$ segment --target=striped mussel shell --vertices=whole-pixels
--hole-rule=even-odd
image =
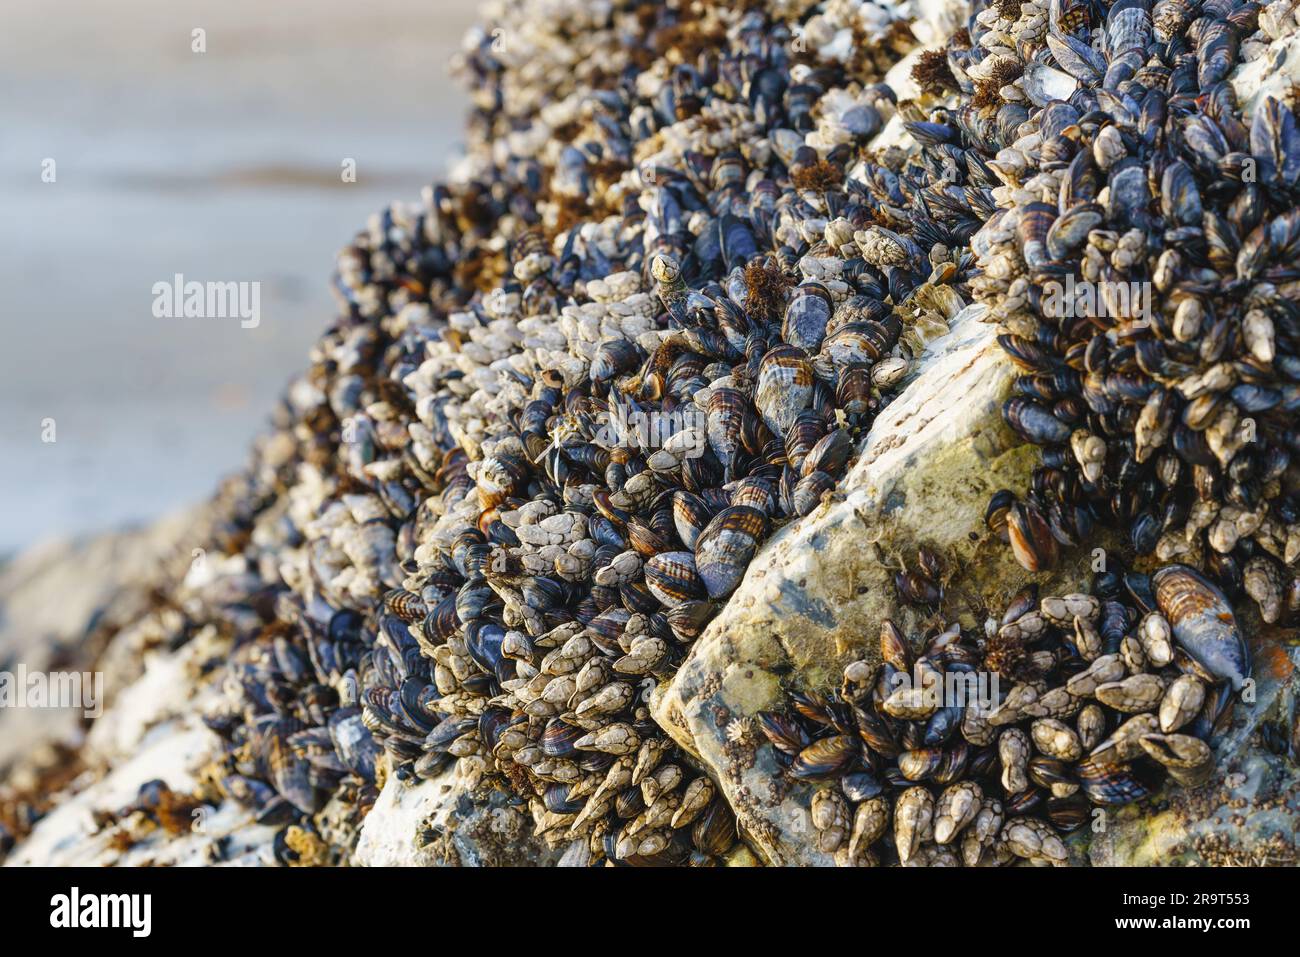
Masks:
[[[1049,257],[1057,261],[1064,259],[1072,254],[1086,241],[1088,233],[1103,221],[1103,210],[1094,203],[1080,203],[1056,219],[1049,230],[1045,240]]]
[[[904,751],[897,758],[899,768],[905,778],[909,781],[920,781],[931,777],[943,761],[944,751],[942,747],[933,746]]]
[[[1033,270],[1049,260],[1047,241],[1049,233],[1057,217],[1057,208],[1049,203],[1035,202],[1027,205],[1019,211],[1018,234],[1026,264]]]
[[[778,494],[776,480],[764,475],[753,474],[735,483],[730,499],[730,505],[751,507],[769,515],[776,509]]]
[[[570,724],[558,718],[553,718],[548,722],[539,742],[543,754],[553,758],[566,758],[577,754],[576,742],[587,733],[583,728]]]
[[[765,424],[774,435],[784,435],[800,413],[812,404],[814,378],[807,354],[801,349],[788,345],[780,345],[766,353],[760,363],[754,403]]]
[[[1023,396],[1013,396],[1004,403],[1002,412],[1004,421],[1025,441],[1037,445],[1055,445],[1069,441],[1071,433],[1070,427],[1058,419],[1049,408]]]
[[[835,398],[836,406],[849,416],[860,416],[871,410],[872,404],[871,392],[873,384],[871,367],[864,363],[860,363],[840,368],[837,377]]]
[[[615,606],[602,611],[587,623],[588,632],[592,634],[593,640],[601,645],[616,648],[618,647],[618,640],[623,634],[631,617],[631,612],[625,608]]]
[[[672,608],[687,602],[696,601],[705,596],[704,585],[696,571],[695,557],[692,553],[683,551],[671,551],[656,555],[646,561],[644,568],[646,584],[652,594],[666,606]]]
[[[830,292],[822,283],[810,280],[800,285],[795,291],[786,309],[782,331],[782,337],[787,343],[813,354],[820,348],[833,312],[833,301]]]
[[[706,404],[706,438],[711,449],[725,470],[726,480],[730,480],[737,454],[742,445],[742,434],[746,417],[750,409],[748,397],[736,388],[724,387],[712,391]],[[809,372],[808,398],[811,399],[811,373]]]
[[[674,523],[679,539],[689,548],[694,549],[699,536],[714,515],[714,510],[707,505],[704,499],[688,491],[678,490],[673,493],[672,503]]]
[[[389,612],[409,624],[418,621],[427,615],[429,610],[426,604],[420,596],[399,587],[386,592],[383,598],[384,607]]]
[[[806,476],[816,471],[821,471],[834,476],[843,470],[853,452],[854,445],[848,431],[841,428],[833,431],[822,437],[812,448],[803,460],[800,466],[801,475]]]
[[[645,357],[643,353],[635,343],[623,338],[607,338],[598,344],[592,359],[590,373],[593,384],[602,386],[617,376],[632,372],[640,366]]]
[[[1035,505],[1027,503],[1014,503],[1008,509],[1006,515],[1006,530],[1014,555],[1023,567],[1032,572],[1047,570],[1055,566],[1059,553],[1058,545],[1047,520]]]
[[[887,356],[898,340],[901,328],[899,321],[891,317],[886,323],[872,320],[848,323],[839,328],[822,343],[820,357],[828,359],[834,368],[857,364],[872,364]]]
[[[718,513],[701,533],[696,542],[695,551],[696,570],[710,597],[714,600],[727,597],[739,584],[749,563],[767,532],[767,516],[757,509],[746,506],[731,506]]]
[[[477,474],[477,486],[481,507],[486,510],[498,505],[508,497],[522,490],[529,480],[530,470],[528,463],[521,454],[506,451],[498,453],[483,460],[479,466]]]
[[[718,610],[717,606],[707,601],[699,600],[688,600],[669,608],[665,614],[669,624],[677,636],[690,640],[697,638],[703,631],[708,622],[715,616]]]
[[[1074,773],[1087,797],[1095,804],[1108,805],[1122,805],[1142,800],[1154,793],[1155,785],[1152,776],[1137,772],[1133,764],[1113,762],[1088,757],[1074,765]]]
[[[801,750],[790,767],[790,774],[794,777],[806,780],[830,780],[840,775],[859,754],[859,744],[853,736],[837,734],[819,739]]]
[[[1045,806],[1045,814],[1055,828],[1063,833],[1072,833],[1090,822],[1092,811],[1091,805],[1083,794],[1077,792],[1069,796],[1049,798]]]
[[[737,838],[735,818],[730,808],[722,798],[716,798],[694,823],[692,831],[693,842],[702,852],[715,856],[721,855],[734,844]]]
[[[836,480],[826,472],[814,471],[799,479],[792,489],[792,506],[797,516],[806,516],[820,505],[824,496],[835,488]]]
[[[820,415],[810,410],[805,410],[799,414],[785,434],[785,456],[789,465],[796,469],[800,468],[805,458],[812,449],[826,434],[826,422]]]
[[[768,740],[776,750],[790,757],[796,757],[809,743],[809,738],[801,723],[790,715],[778,712],[759,711],[756,716],[761,729]]]
[[[671,546],[670,541],[648,522],[644,521],[639,518],[633,518],[628,521],[626,528],[628,543],[638,553],[647,558],[669,550]]]
[[[424,746],[427,750],[444,751],[453,741],[474,730],[478,725],[478,719],[449,715],[432,728],[425,737]]]

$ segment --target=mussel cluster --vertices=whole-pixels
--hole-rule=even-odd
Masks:
[[[1043,447],[1043,460],[1021,502],[1004,493],[990,504],[1022,565],[1033,571],[1052,566],[1059,547],[1083,541],[1096,521],[1125,530],[1135,553],[1202,567],[1233,599],[1249,594],[1269,623],[1300,611],[1300,586],[1292,566],[1300,555],[1300,509],[1290,461],[1298,446],[1294,415],[1300,407],[1300,132],[1289,104],[1263,96],[1247,126],[1229,78],[1244,40],[1255,32],[1261,7],[1250,0],[1122,0],[1109,6],[1053,0],[1047,5],[990,6],[970,20],[971,49],[949,53],[951,72],[965,90],[994,68],[1019,79],[1001,89],[1010,99],[981,113],[987,124],[949,124],[949,135],[979,152],[1002,182],[994,193],[999,208],[973,241],[982,273],[974,288],[1002,329],[1001,345],[1022,372],[1003,417],[1021,438]]]
[[[937,141],[875,153],[867,145],[899,108],[880,73],[913,43],[895,14],[869,2],[832,3],[803,22],[800,43],[782,17],[707,3],[648,5],[624,2],[597,10],[571,3],[573,18],[520,10],[472,43],[461,64],[474,89],[470,152],[458,176],[378,215],[340,256],[335,284],[344,314],[314,349],[311,369],[291,389],[248,474],[232,481],[216,539],[223,552],[248,560],[255,611],[228,670],[238,701],[209,720],[232,744],[218,778],[222,792],[254,805],[266,822],[307,821],[341,845],[389,773],[413,785],[456,764],[469,781],[511,793],[543,840],[581,862],[706,863],[719,860],[738,837],[729,807],[649,716],[650,697],[737,585],[760,543],[781,523],[810,512],[834,486],[866,429],[918,354],[970,297],[970,238],[991,206],[992,173]]]
[[[810,798],[813,841],[842,866],[912,865],[995,866],[1019,861],[1063,866],[1070,859],[1062,836],[1094,822],[1094,809],[1138,802],[1156,792],[1167,778],[1190,787],[1206,782],[1214,767],[1210,738],[1232,716],[1233,692],[1249,673],[1249,654],[1224,595],[1192,568],[1171,564],[1150,577],[1135,573],[1099,575],[1091,593],[1038,598],[1036,585],[1015,595],[999,622],[988,620],[985,635],[969,635],[958,625],[934,628],[910,641],[887,619],[881,627],[879,667],[860,660],[847,665],[840,691],[828,697],[791,692],[791,711],[759,713],[762,727],[790,778],[820,784]]]
[[[1019,599],[986,637],[947,628],[909,642],[886,626],[883,671],[852,665],[836,698],[797,697],[794,715],[768,715],[766,732],[797,778],[841,782],[816,792],[818,843],[853,862],[1003,862],[1010,856],[1060,863],[1062,832],[1086,822],[1090,805],[1139,800],[1165,775],[1191,783],[1209,766],[1207,739],[1250,667],[1229,600],[1247,591],[1271,622],[1292,606],[1300,517],[1287,483],[1300,384],[1293,258],[1300,244],[1300,142],[1290,108],[1271,100],[1243,127],[1227,77],[1259,8],[1241,0],[998,1],[916,63],[917,98],[901,101],[883,75],[914,46],[911,3],[525,0],[488,6],[495,22],[471,36],[459,66],[473,94],[467,154],[448,181],[376,215],[339,257],[333,284],[342,310],[288,390],[246,472],[227,481],[215,504],[209,563],[191,571],[177,644],[211,631],[230,638],[225,703],[207,718],[229,746],[207,783],[282,829],[275,851],[289,864],[342,860],[388,778],[415,785],[453,767],[467,787],[497,789],[532,820],[535,835],[573,864],[709,864],[725,859],[740,835],[726,800],[651,718],[652,696],[735,589],[764,538],[821,503],[915,359],[968,305],[1005,326],[1004,348],[1025,371],[1005,412],[1013,430],[1046,450],[1027,495],[999,494],[989,513],[1028,569],[1045,568],[1101,520],[1129,527],[1137,554],[1182,561],[1151,576],[1103,574],[1091,595]],[[913,700],[889,682],[916,673],[995,672],[1014,684],[990,712]],[[1064,317],[1046,305],[1049,282],[1153,282],[1157,309]],[[896,580],[902,600],[934,606],[943,598],[942,557],[925,551]]]

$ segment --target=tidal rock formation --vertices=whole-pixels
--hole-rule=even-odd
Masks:
[[[984,512],[992,491],[1023,481],[1037,458],[1004,425],[1000,412],[1015,371],[996,344],[993,327],[979,321],[980,308],[972,307],[959,316],[948,335],[931,343],[921,361],[919,374],[877,420],[841,490],[813,513],[783,530],[760,552],[733,598],[694,646],[677,674],[656,698],[655,718],[717,778],[747,832],[773,864],[829,863],[807,839],[809,787],[788,784],[753,722],[757,712],[777,706],[786,687],[822,689],[838,684],[843,666],[856,659],[878,660],[877,634],[885,617],[915,631],[929,611],[901,602],[893,578],[902,565],[912,566],[921,545],[945,556],[945,608],[968,624],[981,626],[989,608],[997,608],[1030,577],[985,527]],[[1082,582],[1094,557],[1090,549],[1074,551],[1055,573],[1042,579],[1045,590]]]

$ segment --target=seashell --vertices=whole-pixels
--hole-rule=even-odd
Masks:
[[[709,523],[696,540],[695,555],[696,571],[710,598],[715,600],[726,597],[738,586],[745,571],[767,530],[767,516],[756,509],[746,506],[733,506],[721,510]]]
[[[811,404],[813,389],[813,378],[811,366],[804,351],[793,346],[782,345],[769,350],[760,363],[754,399],[754,403],[764,422],[774,435],[784,435],[800,413]]]
[[[899,770],[908,781],[919,781],[931,777],[942,761],[944,752],[942,747],[928,747],[901,752],[897,758]]]
[[[796,515],[803,516],[809,514],[821,504],[825,496],[835,488],[835,481],[828,473],[820,471],[814,471],[800,479],[795,485],[792,494],[792,502]]]
[[[800,724],[778,713],[760,711],[756,714],[765,735],[776,749],[792,757],[797,756],[809,743],[808,737]]]
[[[694,555],[689,552],[665,552],[648,559],[644,566],[646,584],[652,594],[670,608],[702,598],[706,593],[703,583],[696,572]]]
[[[1009,508],[1007,514],[1007,529],[1010,543],[1016,558],[1027,570],[1036,572],[1054,567],[1058,558],[1058,546],[1048,523],[1040,511],[1032,505],[1017,503]]]
[[[816,352],[822,345],[833,310],[832,298],[828,289],[819,282],[811,281],[799,286],[787,307],[781,337],[788,343],[811,354]]]
[[[860,802],[876,796],[882,793],[884,785],[872,774],[864,771],[845,774],[840,781],[841,787],[847,799],[854,802]]]
[[[689,548],[694,549],[700,535],[713,516],[713,512],[701,498],[686,490],[678,490],[673,493],[673,508],[674,526],[683,544]]]
[[[813,742],[799,752],[790,768],[789,773],[794,777],[807,780],[828,780],[839,775],[858,754],[858,747],[854,738],[846,735],[834,735]]]
[[[734,472],[735,460],[740,447],[745,417],[749,408],[747,397],[738,390],[730,388],[718,388],[711,392],[707,404],[706,436],[710,448],[724,467],[725,474],[724,481],[730,481]]]
[[[853,443],[847,430],[837,429],[822,437],[812,448],[804,459],[800,469],[803,477],[819,471],[830,476],[843,470],[854,450]]]
[[[1234,690],[1240,690],[1250,672],[1250,655],[1227,600],[1217,588],[1191,567],[1175,564],[1163,567],[1152,576],[1151,581],[1160,610],[1169,622],[1175,641],[1203,667],[1216,677],[1230,682]]]
[[[1089,799],[1096,804],[1111,806],[1122,805],[1145,799],[1153,793],[1152,785],[1134,772],[1132,766],[1122,763],[1108,763],[1089,757],[1079,762],[1074,769],[1082,789]]]
[[[1069,35],[1049,33],[1046,37],[1046,43],[1058,65],[1077,80],[1085,84],[1093,84],[1105,74],[1105,62],[1091,47]]]
[[[1078,87],[1077,81],[1069,73],[1032,61],[1026,65],[1020,82],[1025,94],[1034,105],[1042,106],[1054,100],[1067,101]]]
[[[1086,240],[1088,234],[1103,221],[1103,213],[1100,207],[1091,203],[1084,203],[1073,207],[1054,221],[1046,236],[1046,250],[1049,258],[1054,261],[1062,260],[1081,247]]]

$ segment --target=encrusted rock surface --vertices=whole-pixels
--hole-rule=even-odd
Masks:
[[[1271,753],[1262,739],[1265,722],[1280,721],[1289,729],[1294,723],[1300,684],[1300,649],[1278,643],[1287,636],[1274,633],[1252,643],[1255,666],[1254,703],[1237,702],[1231,727],[1216,742],[1216,768],[1208,783],[1196,789],[1167,788],[1162,798],[1143,805],[1124,807],[1093,827],[1089,850],[1089,862],[1096,866],[1275,866],[1300,864],[1297,836],[1300,831],[1300,769],[1288,756]]]
[[[999,411],[1016,373],[996,344],[994,328],[979,321],[979,307],[967,309],[948,335],[930,344],[915,381],[880,415],[838,496],[775,536],[755,559],[736,594],[695,645],[675,677],[656,697],[655,718],[714,774],[751,837],[773,864],[830,864],[806,839],[809,786],[785,782],[753,719],[756,712],[778,706],[785,687],[824,688],[838,682],[843,665],[855,659],[877,659],[879,624],[887,617],[910,629],[922,623],[921,611],[900,603],[892,578],[902,562],[914,565],[918,546],[930,546],[948,562],[945,608],[973,623],[983,623],[983,602],[994,608],[1030,577],[984,527],[984,511],[992,491],[1022,483],[1035,463],[1036,452],[1020,444],[1003,422]],[[1047,588],[1081,581],[1093,553],[1076,550],[1043,584]]]
[[[924,610],[900,604],[892,577],[925,546],[943,557],[945,596],[939,613],[974,628],[1030,577],[984,527],[984,510],[994,489],[1023,488],[1039,454],[1008,431],[999,412],[1015,373],[994,340],[996,330],[971,306],[957,317],[946,336],[930,343],[908,388],[878,417],[849,475],[818,509],[783,530],[764,546],[726,607],[693,647],[678,672],[654,692],[654,717],[717,781],[754,850],[769,864],[832,864],[810,839],[809,786],[788,781],[755,724],[755,713],[778,705],[787,689],[826,689],[850,659],[875,658],[880,621],[890,617],[911,633],[929,623]],[[0,723],[15,752],[57,739],[79,749],[80,777],[61,783],[67,794],[8,859],[10,863],[273,863],[275,828],[257,824],[249,811],[224,800],[206,808],[199,829],[129,831],[121,821],[105,827],[98,817],[130,804],[146,782],[161,779],[176,791],[204,792],[203,771],[220,746],[199,715],[226,692],[206,666],[230,654],[229,643],[215,632],[187,635],[177,651],[163,640],[185,629],[161,627],[147,596],[122,584],[149,579],[153,554],[174,553],[185,529],[171,526],[141,539],[149,544],[129,563],[106,543],[13,564],[0,580],[0,596],[9,596],[8,653],[35,667],[51,667],[61,638],[98,660],[110,677],[109,708],[83,740],[76,717],[41,732]],[[1294,723],[1300,653],[1270,636],[1256,645],[1256,701],[1238,707],[1231,729],[1218,741],[1218,773],[1209,785],[1110,814],[1080,850],[1095,864],[1198,863],[1293,863],[1300,787],[1294,762],[1270,752],[1261,739],[1266,722]],[[558,853],[536,840],[526,809],[453,768],[413,787],[388,778],[362,827],[349,862],[361,865],[533,865],[557,863]],[[1244,101],[1258,88],[1276,93],[1292,81],[1300,60],[1294,37],[1262,50],[1235,78]],[[1045,590],[1074,591],[1108,541],[1099,534],[1038,582]],[[190,571],[178,599],[252,575],[239,558]],[[133,623],[102,648],[82,622],[97,612]],[[749,849],[736,848],[726,863],[758,863]],[[306,849],[294,848],[305,863],[326,863]],[[946,6],[937,0],[920,6],[937,16]],[[946,31],[917,37],[933,48]],[[895,122],[882,139],[902,134]],[[907,72],[912,57],[890,74]]]
[[[531,820],[524,809],[509,803],[505,793],[470,786],[454,765],[439,776],[410,787],[390,778],[362,828],[352,863],[363,866],[538,866],[554,864],[560,855],[533,839]]]
[[[0,670],[11,670],[21,663],[31,672],[75,668],[97,654],[102,635],[110,634],[116,625],[141,619],[151,600],[143,583],[152,581],[166,558],[174,552],[195,519],[194,512],[182,512],[145,528],[104,535],[81,541],[55,540],[30,548],[0,568]],[[29,756],[43,746],[78,743],[84,728],[80,712],[73,710],[42,710],[7,708],[0,710],[0,779],[7,775],[20,756]],[[140,672],[141,659],[139,646],[133,655],[123,656],[123,671],[104,683],[105,698],[110,699]]]

